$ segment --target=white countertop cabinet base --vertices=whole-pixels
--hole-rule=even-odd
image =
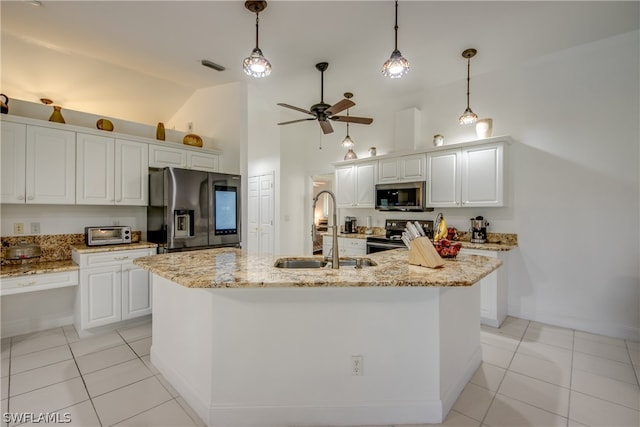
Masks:
[[[99,327],[141,316],[151,314],[152,290],[151,292],[149,273],[133,264],[134,259],[155,254],[156,249],[143,249],[80,254],[74,251],[72,255],[74,260],[80,267],[80,284],[76,304],[76,315],[75,324],[78,331]]]
[[[481,290],[480,311],[480,318],[481,324],[498,328],[507,316],[508,294],[507,290],[508,252],[502,251],[495,251],[468,249],[462,248],[461,253],[473,255],[477,255],[500,259],[504,263],[501,267],[488,275],[479,281]]]

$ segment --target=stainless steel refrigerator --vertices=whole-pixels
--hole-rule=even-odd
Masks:
[[[241,242],[241,213],[240,208],[241,186],[241,177],[237,175],[188,170],[171,167],[149,172],[149,205],[147,209],[147,241],[159,244],[159,253],[181,251],[230,246],[239,247]]]

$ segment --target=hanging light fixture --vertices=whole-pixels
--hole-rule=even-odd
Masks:
[[[395,34],[395,47],[390,57],[383,65],[382,72],[385,77],[394,78],[399,78],[407,74],[410,67],[409,62],[402,55],[397,46],[398,44],[398,23],[397,25],[398,17],[398,1],[396,0],[395,3],[395,24],[394,28]]]
[[[347,132],[345,137],[342,142],[342,146],[349,149],[345,155],[344,160],[348,160],[357,159],[357,154],[352,150],[355,144],[349,135],[349,122],[347,118]],[[350,99],[353,97],[353,93],[347,92],[343,94],[346,99]],[[346,110],[346,116],[349,117],[349,109]]]
[[[459,121],[460,124],[471,124],[477,122],[478,116],[470,109],[469,102],[469,97],[470,93],[469,89],[470,79],[470,59],[477,54],[477,50],[472,48],[462,51],[462,57],[467,59],[468,63],[467,72],[467,106],[463,114],[460,116]]]
[[[258,42],[259,38],[259,13],[263,11],[267,6],[267,1],[246,1],[245,6],[248,10],[256,14],[256,46],[252,51],[251,55],[243,60],[243,68],[246,74],[252,77],[260,78],[268,76],[271,72],[272,67],[269,61],[263,56],[262,52],[259,48]]]

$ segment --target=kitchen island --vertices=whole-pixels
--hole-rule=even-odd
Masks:
[[[442,421],[481,362],[479,314],[480,292],[476,282],[500,266],[500,260],[474,255],[460,255],[437,270],[407,264],[408,250],[400,249],[368,255],[377,265],[363,268],[319,269],[283,269],[274,267],[275,258],[254,256],[237,249],[228,248],[158,255],[137,259],[134,264],[153,272],[153,327],[152,362],[209,426],[298,426],[438,423]]]

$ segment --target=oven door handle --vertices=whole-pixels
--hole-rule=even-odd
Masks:
[[[403,244],[401,245],[393,244],[374,242],[367,242],[367,246],[383,248],[400,248],[405,247],[407,246]]]

